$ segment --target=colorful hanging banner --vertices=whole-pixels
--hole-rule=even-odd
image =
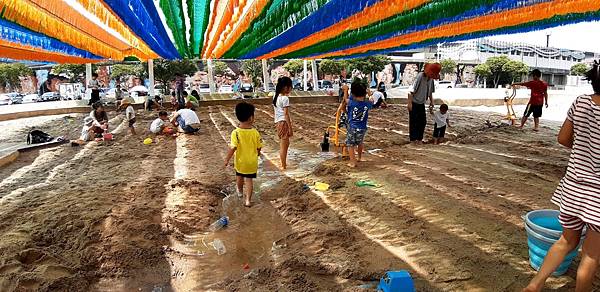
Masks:
[[[37,48],[51,52],[83,58],[90,59],[101,59],[101,57],[93,55],[92,53],[76,48],[70,45],[49,37],[43,34],[32,31],[19,25],[0,18],[0,38],[11,43],[15,43]]]
[[[76,16],[68,14],[63,15],[65,18],[71,20],[75,23],[80,24],[90,31],[86,31],[75,26],[71,23],[68,23],[52,14],[53,10],[45,10],[47,3],[40,7],[38,4],[24,0],[9,1],[0,2],[0,11],[2,11],[2,17],[34,31],[39,32],[97,55],[110,59],[121,60],[124,56],[122,49],[126,49],[127,45],[112,38],[108,37],[105,31],[99,30],[97,26],[95,28],[85,21]]]
[[[269,0],[254,0],[251,5],[245,13],[236,20],[232,26],[231,32],[223,35],[220,39],[219,43],[215,49],[214,54],[216,58],[221,58],[228,48],[230,48],[240,37],[244,32],[248,30],[250,26],[259,16],[264,10],[270,2]]]
[[[160,0],[159,4],[161,8],[165,15],[167,24],[171,31],[173,35],[177,49],[179,53],[182,57],[188,57],[190,56],[187,44],[188,44],[186,37],[186,27],[183,8],[181,0]]]
[[[302,39],[282,48],[277,49],[259,57],[259,59],[268,59],[304,48],[335,37],[346,31],[358,29],[368,25],[407,11],[411,10],[428,2],[430,0],[385,0],[376,3],[353,15],[322,30],[305,37]]]
[[[328,0],[296,0],[292,2],[283,0],[273,1],[273,2],[253,23],[243,36],[224,54],[223,58],[238,58],[261,46],[269,40],[279,35],[296,24],[301,20],[318,10],[326,4]]]
[[[214,55],[212,51],[216,45],[218,40],[223,34],[226,27],[231,21],[235,10],[239,11],[239,0],[227,0],[227,1],[220,2],[221,6],[216,8],[222,10],[215,14],[218,16],[215,19],[214,28],[214,32],[210,33],[214,36],[211,38],[207,38],[205,41],[205,46],[203,47],[203,51],[202,58],[207,59],[214,58]]]
[[[96,0],[102,1],[139,37],[145,41],[152,50],[162,57],[168,59],[179,59],[181,56],[170,39],[164,27],[152,0]]]
[[[188,8],[188,14],[191,22],[190,29],[190,48],[191,54],[195,57],[199,56],[203,47],[204,37],[205,31],[208,24],[208,20],[210,15],[210,0],[186,0]]]
[[[158,58],[158,55],[142,40],[138,37],[116,16],[109,9],[103,2],[95,0],[77,0],[78,3],[90,13],[96,16],[100,21],[123,37],[133,48],[140,51],[140,56],[133,55],[142,59],[151,59]]]
[[[555,0],[550,2],[533,5],[483,16],[454,23],[439,26],[425,30],[411,33],[372,43],[351,48],[315,56],[314,59],[342,56],[358,54],[376,50],[382,50],[425,41],[429,39],[433,39],[497,29],[497,28],[508,27],[551,18],[557,15],[566,15],[572,13],[579,13],[594,12],[600,10],[600,1],[594,0]]]
[[[60,63],[76,63],[74,64],[93,63],[100,62],[102,59],[92,59],[84,58],[53,52],[43,50],[38,47],[33,47],[17,43],[13,43],[2,39],[0,39],[0,50],[2,58],[8,58],[18,60],[23,60],[38,61]]]

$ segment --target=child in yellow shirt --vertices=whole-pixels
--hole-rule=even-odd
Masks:
[[[258,165],[258,158],[261,154],[262,140],[258,131],[253,127],[255,107],[249,103],[243,102],[236,105],[235,111],[236,116],[240,123],[238,127],[231,133],[231,141],[229,151],[225,163],[226,168],[235,153],[234,167],[236,173],[238,194],[243,194],[245,199],[245,207],[251,207],[251,199],[253,192],[253,179],[257,177]]]

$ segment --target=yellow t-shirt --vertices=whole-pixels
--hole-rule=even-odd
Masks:
[[[231,134],[231,143],[229,147],[236,148],[234,165],[237,172],[241,174],[256,174],[258,170],[258,149],[262,149],[262,140],[259,132],[255,129],[246,129],[236,128]]]

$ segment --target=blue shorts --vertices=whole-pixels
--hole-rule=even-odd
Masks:
[[[348,126],[346,145],[349,146],[357,146],[363,143],[365,135],[366,135],[367,129],[360,129],[349,127]]]

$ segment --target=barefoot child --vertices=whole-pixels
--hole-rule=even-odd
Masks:
[[[347,104],[348,123],[347,138],[346,145],[347,145],[350,158],[350,162],[347,166],[354,168],[357,166],[357,161],[361,161],[364,145],[363,141],[367,131],[368,114],[369,110],[373,108],[372,102],[366,99],[367,91],[366,87],[361,81],[356,81],[352,83],[350,97],[348,94],[348,86],[344,85],[342,89],[343,91],[343,98],[342,105]],[[358,151],[358,160],[356,157]]]
[[[536,69],[531,72],[533,80],[527,82],[521,83],[516,83],[511,86],[525,86],[531,90],[531,97],[526,109],[523,117],[521,123],[520,127],[523,128],[528,119],[531,114],[533,114],[535,126],[534,127],[534,131],[538,131],[539,125],[539,119],[542,115],[543,107],[545,102],[546,109],[548,106],[548,101],[547,84],[540,79],[542,75],[540,70]]]
[[[287,156],[290,143],[290,139],[293,135],[293,127],[291,117],[289,110],[290,105],[288,96],[292,89],[292,80],[288,77],[280,77],[276,86],[276,92],[273,100],[274,114],[274,118],[276,126],[277,134],[280,140],[280,153],[281,167],[283,170],[287,169]]]
[[[154,134],[165,134],[170,135],[176,132],[175,131],[174,129],[168,126],[169,125],[168,114],[166,111],[160,111],[158,115],[158,118],[153,121],[150,126],[150,131]]]
[[[439,109],[439,110],[434,113],[434,123],[433,140],[434,144],[438,144],[444,140],[446,128],[450,127],[448,115],[448,105],[442,104]]]
[[[135,111],[132,105],[130,99],[126,98],[121,101],[121,106],[122,108],[126,108],[125,112],[126,118],[128,122],[128,126],[131,134],[136,136],[135,125],[136,119],[135,115]]]
[[[262,146],[262,140],[258,131],[253,127],[255,107],[249,103],[242,102],[238,104],[235,109],[236,116],[240,123],[238,127],[231,133],[231,141],[230,148],[225,161],[225,167],[227,167],[231,159],[235,154],[234,166],[237,179],[237,186],[238,194],[244,194],[245,206],[250,208],[253,191],[253,179],[257,177],[258,165],[258,158],[260,154]]]
[[[596,62],[593,67],[586,75],[591,82],[595,94],[579,96],[569,110],[568,115],[558,135],[558,142],[564,146],[572,149],[566,173],[553,195],[552,202],[560,207],[559,219],[563,229],[562,236],[550,249],[538,273],[523,291],[541,291],[547,278],[557,269],[567,254],[577,248],[581,240],[583,227],[588,229],[583,243],[581,259],[577,273],[575,291],[592,291],[592,286],[600,261],[600,171],[600,162],[598,158],[600,138],[600,124],[598,120],[598,110],[600,103],[600,65]]]

